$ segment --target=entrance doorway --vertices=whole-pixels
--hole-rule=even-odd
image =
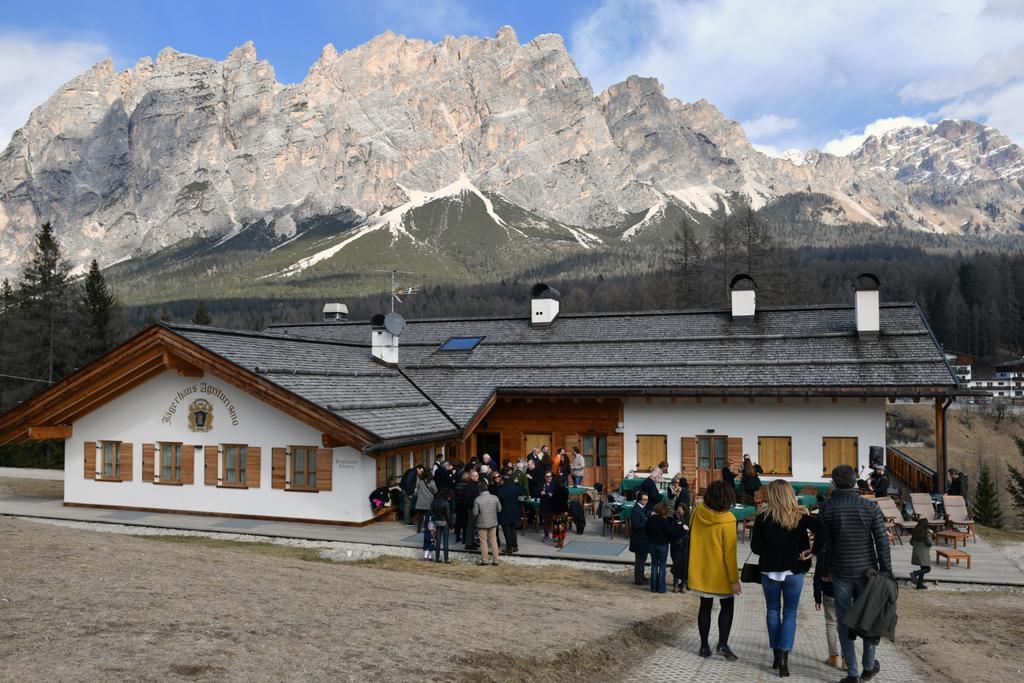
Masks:
[[[697,436],[697,491],[705,491],[710,483],[722,479],[722,468],[727,464],[727,436]]]
[[[543,446],[548,446],[550,450],[552,447],[552,435],[549,433],[545,434],[537,433],[526,433],[524,436],[524,446],[523,455],[526,456],[535,448],[540,448]]]
[[[585,486],[592,487],[599,482],[606,489],[608,485],[607,476],[607,436],[586,434],[581,439],[581,451],[584,456],[586,465],[583,482]]]
[[[498,432],[476,432],[476,447],[474,455],[480,460],[485,453],[489,454],[500,470],[501,456],[501,434]]]

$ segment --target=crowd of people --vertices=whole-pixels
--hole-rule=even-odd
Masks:
[[[560,448],[553,454],[549,446],[533,450],[518,462],[503,465],[488,453],[461,463],[440,459],[431,467],[418,464],[408,469],[399,480],[403,518],[407,524],[416,524],[417,533],[424,533],[424,558],[449,563],[451,536],[467,550],[481,552],[480,565],[497,565],[499,556],[519,553],[517,530],[523,518],[543,524],[543,542],[553,541],[556,548],[561,548],[572,524],[581,534],[586,523],[581,504],[570,500],[569,485],[580,486],[586,461],[577,447],[570,450]],[[375,491],[370,498],[379,501],[386,496]]]

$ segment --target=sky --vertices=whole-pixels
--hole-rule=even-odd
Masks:
[[[921,125],[947,118],[969,118],[995,127],[1024,145],[1024,0],[654,0],[520,0],[516,2],[453,0],[305,0],[299,3],[262,0],[92,1],[7,2],[0,19],[0,146],[58,86],[108,57],[121,69],[166,47],[222,60],[232,48],[252,39],[260,58],[270,60],[280,82],[300,82],[327,42],[342,50],[358,45],[387,30],[436,41],[449,34],[493,36],[502,25],[512,25],[522,43],[544,33],[562,34],[579,68],[598,91],[633,74],[659,78],[667,95],[689,102],[704,98],[743,125],[751,141],[768,153],[816,148],[842,155],[854,150],[866,136],[908,125]]]

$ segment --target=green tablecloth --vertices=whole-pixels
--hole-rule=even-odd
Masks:
[[[627,478],[623,479],[620,485],[620,492],[624,494],[630,492],[632,492],[639,488],[641,484],[647,477],[635,477],[633,478]]]
[[[797,495],[797,499],[800,504],[808,508],[814,507],[817,503],[817,496],[810,494],[805,494],[803,495]]]
[[[636,503],[635,501],[628,501],[623,504],[619,516],[621,521],[627,521],[630,519],[631,513]]]
[[[804,488],[816,488],[818,495],[827,496],[828,492],[832,487],[832,483],[829,481],[791,481],[790,483],[793,487],[795,492],[799,493],[800,490]]]
[[[580,487],[570,486],[566,487],[568,491],[570,496],[576,496],[580,495],[584,493],[592,493],[594,490],[586,487]]]
[[[730,510],[738,522],[741,521],[754,515],[756,511],[754,506],[742,505],[744,506],[733,506]]]

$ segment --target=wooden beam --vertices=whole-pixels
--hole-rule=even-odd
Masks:
[[[912,400],[916,404],[920,402],[920,396],[914,396]]]
[[[195,365],[170,353],[164,352],[164,361],[167,368],[176,370],[180,376],[194,378],[199,378],[204,376],[204,372],[202,368]]]
[[[28,427],[28,437],[32,440],[67,439],[72,438],[72,425],[62,425],[32,426]]]
[[[324,433],[322,436],[322,444],[324,448],[334,448],[348,446],[348,443],[330,434]]]

